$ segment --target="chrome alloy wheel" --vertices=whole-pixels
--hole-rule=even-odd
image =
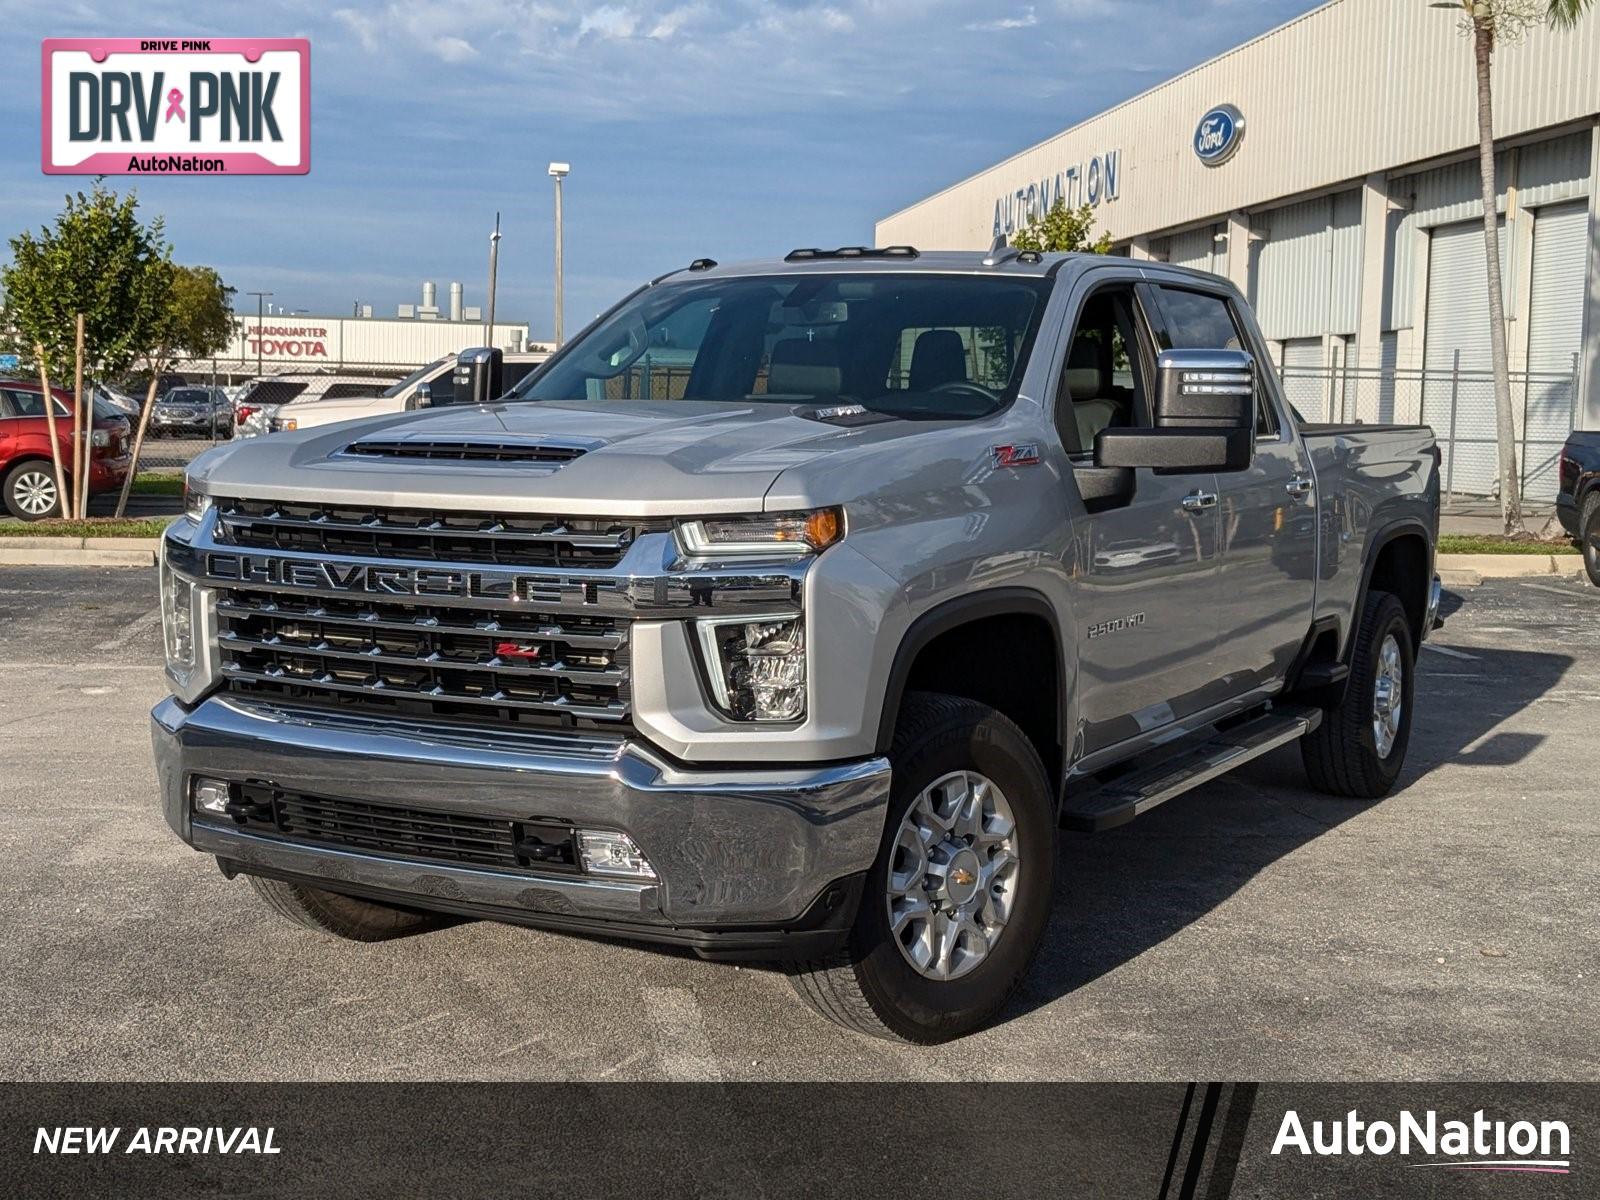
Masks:
[[[1401,724],[1403,713],[1403,698],[1404,668],[1397,639],[1391,634],[1385,638],[1379,650],[1373,704],[1373,729],[1376,752],[1379,758],[1387,758],[1394,746]]]
[[[990,954],[1003,932],[1016,898],[1020,863],[1015,842],[1015,821],[1008,801],[995,783],[977,772],[961,771],[944,775],[921,792],[909,808],[896,835],[887,883],[889,929],[906,961],[923,976],[940,981],[954,980],[976,968]]]
[[[33,517],[44,517],[53,510],[58,500],[57,486],[52,476],[42,470],[28,470],[18,476],[13,486],[13,499],[20,510]]]

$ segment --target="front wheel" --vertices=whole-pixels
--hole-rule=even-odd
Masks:
[[[11,515],[25,521],[32,521],[61,515],[61,499],[52,464],[31,460],[18,465],[7,474],[4,483],[4,505]]]
[[[451,923],[452,919],[444,915],[412,910],[366,900],[302,884],[250,875],[249,883],[258,896],[278,915],[297,925],[348,940],[363,942],[375,942],[434,930]]]
[[[1351,659],[1351,669],[1341,701],[1324,709],[1323,721],[1315,731],[1301,739],[1302,759],[1313,787],[1332,795],[1360,799],[1376,799],[1389,793],[1398,778],[1408,746],[1413,712],[1414,651],[1410,626],[1403,605],[1392,593],[1373,591],[1366,600]]]
[[[1052,901],[1057,853],[1053,793],[1036,750],[1017,725],[992,708],[958,697],[919,693],[908,696],[900,714],[891,755],[893,781],[884,841],[868,879],[847,947],[830,959],[792,966],[790,976],[799,994],[822,1015],[856,1032],[926,1044],[941,1042],[975,1031],[993,1019],[1025,976],[1042,941]]]

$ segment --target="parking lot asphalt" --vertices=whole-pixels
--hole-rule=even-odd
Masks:
[[[153,571],[0,567],[0,1075],[9,1080],[550,1079],[939,1079],[1591,1080],[1600,1075],[1600,944],[1596,931],[1600,810],[1595,738],[1600,707],[1600,591],[1574,580],[1495,581],[1445,597],[1449,622],[1422,653],[1415,732],[1400,789],[1375,805],[1338,801],[1309,791],[1292,746],[1104,835],[1062,835],[1060,887],[1047,944],[1024,991],[996,1027],[943,1048],[910,1047],[851,1035],[812,1016],[779,973],[482,922],[370,947],[324,938],[281,922],[168,831],[157,809],[146,712],[164,694]]]

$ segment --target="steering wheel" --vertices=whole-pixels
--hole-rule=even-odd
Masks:
[[[935,385],[927,390],[927,394],[962,394],[980,396],[985,403],[985,412],[992,411],[1000,406],[1000,393],[983,385],[967,380],[952,380]]]

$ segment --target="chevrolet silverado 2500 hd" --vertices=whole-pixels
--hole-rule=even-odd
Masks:
[[[709,957],[784,960],[803,997],[836,1022],[870,1033],[931,1042],[968,1032],[995,1016],[1039,949],[1057,877],[1057,828],[1108,828],[1295,738],[1313,787],[1362,802],[1394,786],[1412,729],[1414,654],[1437,617],[1438,454],[1426,427],[1306,426],[1285,402],[1251,311],[1225,280],[1156,263],[1104,257],[846,248],[727,268],[702,260],[623,299],[500,401],[383,417],[218,447],[191,466],[185,515],[164,536],[161,570],[170,697],[152,714],[164,815],[177,834],[289,919],[348,939],[376,940],[465,915],[684,946]]]

